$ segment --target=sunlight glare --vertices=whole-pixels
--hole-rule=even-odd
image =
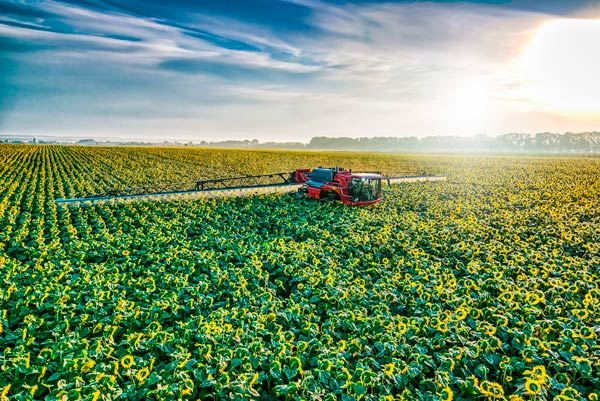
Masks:
[[[537,29],[532,39],[525,49],[521,62],[521,66],[526,82],[526,96],[546,109],[554,111],[577,114],[600,113],[600,20],[564,19],[557,19],[545,23]]]
[[[482,80],[472,77],[473,78],[461,80],[449,93],[450,97],[445,99],[446,101],[443,106],[438,108],[440,115],[445,124],[446,129],[450,129],[452,132],[464,134],[465,133],[474,134],[488,131],[489,125],[489,107],[488,89],[486,83]]]

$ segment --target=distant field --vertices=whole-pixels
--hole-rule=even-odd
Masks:
[[[600,378],[600,159],[432,156],[356,153],[221,150],[192,148],[114,148],[55,146],[0,145],[0,399],[20,400],[207,399],[389,400],[394,399],[598,399]],[[450,174],[447,182],[413,183],[384,188],[384,202],[371,208],[353,208],[337,203],[320,203],[279,194],[227,199],[102,203],[80,207],[57,206],[53,199],[102,192],[116,186],[133,186],[318,167],[342,165],[353,170],[412,171]]]

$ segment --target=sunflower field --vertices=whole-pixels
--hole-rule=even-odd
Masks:
[[[125,148],[0,144],[0,400],[405,400],[599,400],[600,383],[600,159],[481,156],[423,156],[337,152],[253,151],[191,148]],[[183,197],[157,201],[110,201],[76,206],[56,205],[54,199],[101,192],[119,186],[142,185],[319,167],[338,165],[358,171],[422,171],[449,174],[449,181],[413,183],[384,187],[384,201],[372,207],[357,208],[276,194],[234,198],[191,199]]]

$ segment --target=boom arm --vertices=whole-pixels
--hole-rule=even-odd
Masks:
[[[195,188],[198,191],[221,189],[253,188],[295,184],[296,182],[295,172],[289,173],[279,173],[260,175],[249,175],[238,177],[225,178],[197,181]]]
[[[82,197],[64,199],[60,198],[55,200],[56,203],[64,204],[91,201],[89,202],[117,199],[128,199],[162,197],[176,195],[196,194],[204,197],[225,196],[237,196],[260,192],[283,192],[296,189],[310,180],[312,171],[308,169],[299,169],[291,172],[283,172],[270,174],[252,175],[196,181],[193,185],[171,184],[160,186],[151,186],[117,189],[112,189],[103,194],[86,195]],[[437,181],[446,179],[446,176],[423,175],[419,176],[412,175],[394,177],[384,176],[382,180],[388,184],[417,181]],[[336,172],[346,170],[335,168]]]
[[[292,172],[286,172],[258,175],[249,175],[234,177],[204,180],[200,180],[191,185],[180,184],[176,183],[160,186],[148,186],[118,189],[112,189],[103,194],[94,194],[76,198],[56,199],[55,203],[70,203],[116,199],[127,199],[159,197],[200,193],[206,196],[225,195],[231,195],[235,192],[257,192],[261,189],[272,189],[274,193],[281,189],[294,189],[307,180],[311,170],[297,170]]]

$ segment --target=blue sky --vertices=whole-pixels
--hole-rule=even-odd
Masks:
[[[0,134],[59,135],[81,137],[114,137],[154,140],[171,139],[198,140],[243,139],[308,141],[312,136],[404,136],[498,134],[509,132],[572,131],[600,129],[600,112],[593,103],[575,111],[530,88],[536,64],[558,62],[565,55],[553,50],[544,37],[564,36],[576,31],[588,38],[594,30],[570,27],[542,34],[539,28],[555,20],[598,21],[600,10],[595,1],[558,0],[546,1],[399,2],[296,0],[181,1],[0,1]],[[560,81],[568,71],[559,68],[551,78]],[[581,48],[582,58],[595,49]]]

